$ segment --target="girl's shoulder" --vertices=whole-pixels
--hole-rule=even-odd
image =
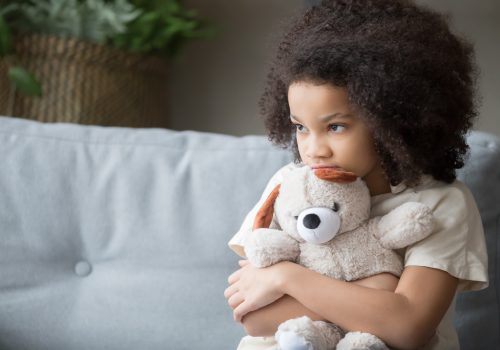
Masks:
[[[404,253],[405,266],[423,266],[443,270],[459,279],[459,290],[477,290],[485,288],[488,284],[487,265],[487,257],[484,233],[481,217],[474,198],[471,192],[465,184],[459,180],[449,183],[438,181],[429,176],[424,178],[418,186],[411,188],[406,188],[397,193],[392,193],[387,197],[372,198],[372,216],[382,215],[401,204],[410,201],[415,201],[425,204],[432,210],[434,218],[434,228],[432,234],[427,238],[408,247]]]
[[[451,183],[447,183],[439,181],[428,175],[424,175],[421,180],[419,185],[412,187],[407,187],[403,184],[396,186],[391,186],[391,193],[374,196],[372,198],[372,212],[373,216],[382,215],[396,207],[408,201],[416,201],[427,205],[436,213],[436,211],[445,210],[448,215],[461,215],[466,211],[477,207],[476,203],[472,194],[468,188],[463,182],[456,180]]]

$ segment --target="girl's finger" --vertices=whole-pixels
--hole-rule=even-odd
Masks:
[[[224,296],[227,300],[229,298],[238,291],[235,285],[233,284],[234,285],[230,285],[224,292]]]
[[[233,316],[235,321],[237,322],[241,322],[242,319],[245,315],[253,310],[249,302],[248,301],[244,301],[236,307],[233,311]]]
[[[241,293],[235,293],[228,299],[228,303],[229,305],[233,310],[243,302],[244,300],[243,295],[242,297]]]
[[[242,267],[243,267],[249,264],[249,261],[247,260],[239,260],[239,266]]]
[[[233,284],[237,281],[239,280],[241,272],[241,268],[233,273],[228,277],[228,282],[229,284]]]

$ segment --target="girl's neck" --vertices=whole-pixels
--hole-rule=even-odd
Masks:
[[[371,196],[379,195],[381,194],[390,193],[391,191],[390,183],[381,167],[376,167],[366,175],[363,178],[369,190]]]

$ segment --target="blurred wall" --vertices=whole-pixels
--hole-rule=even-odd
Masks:
[[[474,129],[486,131],[500,135],[500,10],[500,0],[418,0],[417,2],[427,5],[442,12],[447,13],[451,16],[451,23],[454,30],[474,43],[476,51],[476,58],[480,71],[480,79],[478,93],[481,97],[480,115]]]
[[[185,0],[186,5],[198,11],[200,15],[218,26],[219,33],[215,38],[189,44],[178,61],[171,65],[171,85],[169,93],[172,128],[179,130],[187,129],[240,135],[264,133],[263,123],[258,114],[258,100],[263,88],[267,69],[267,63],[273,52],[273,44],[283,23],[292,15],[303,10],[310,1],[304,0]],[[477,55],[477,61],[481,71],[479,93],[482,97],[481,114],[475,129],[488,131],[500,135],[500,41],[500,0],[416,0],[421,3],[451,15],[451,22],[455,31],[465,36],[475,44]]]
[[[297,11],[303,11],[304,0],[185,0],[184,4],[198,11],[200,15],[217,25],[219,33],[211,39],[191,43],[177,62],[172,64],[171,85],[169,93],[170,103],[170,116],[173,129],[190,129],[239,135],[264,133],[263,123],[258,116],[258,101],[266,75],[266,63],[271,56],[273,35],[277,33],[281,22]]]

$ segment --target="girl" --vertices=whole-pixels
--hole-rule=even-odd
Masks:
[[[328,320],[349,331],[362,331],[372,333],[394,348],[459,349],[457,334],[453,327],[454,296],[457,291],[478,290],[487,287],[487,259],[482,225],[474,199],[468,189],[456,179],[455,170],[463,166],[467,149],[465,135],[477,113],[474,99],[475,77],[472,48],[469,44],[451,33],[443,16],[404,0],[325,0],[293,21],[280,44],[268,78],[268,84],[260,103],[271,141],[281,145],[291,145],[297,161],[279,170],[271,179],[259,202],[247,216],[240,230],[228,244],[243,257],[244,236],[251,226],[257,210],[270,192],[294,166],[339,167],[357,174],[366,182],[372,197],[372,216],[383,215],[405,201],[420,201],[432,209],[437,223],[432,235],[400,252],[406,265],[399,279],[387,273],[350,283],[326,277],[292,262],[283,262],[259,270],[242,260],[239,269],[228,278],[229,286],[224,293],[237,321],[241,322],[249,335],[242,340],[238,349],[276,349],[274,337],[278,325],[285,320],[303,315],[319,320]]]

